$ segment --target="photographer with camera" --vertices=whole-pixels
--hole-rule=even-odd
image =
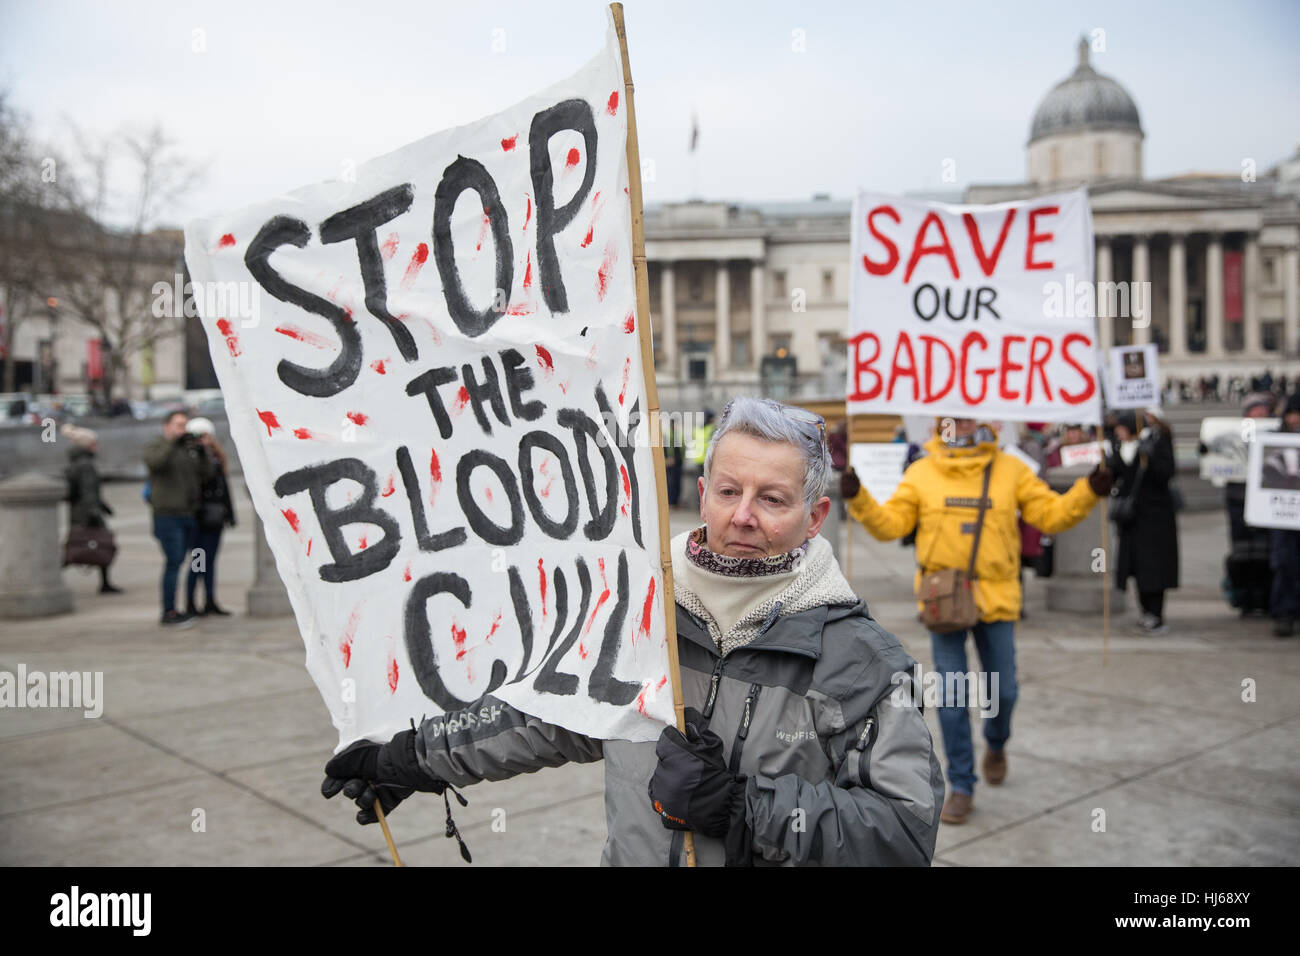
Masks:
[[[153,531],[163,551],[165,563],[162,578],[162,626],[184,628],[194,625],[193,615],[178,613],[175,605],[177,581],[181,566],[195,545],[198,530],[195,516],[199,506],[203,471],[202,450],[197,437],[187,431],[188,415],[182,411],[172,411],[164,421],[162,435],[147,446],[142,457],[150,474],[150,502],[153,513]]]

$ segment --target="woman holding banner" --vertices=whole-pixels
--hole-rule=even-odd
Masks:
[[[981,768],[990,785],[1001,784],[1008,770],[1004,747],[1011,734],[1011,715],[1017,696],[1013,628],[1020,615],[1022,596],[1019,575],[1020,540],[1016,515],[1048,534],[1059,533],[1079,523],[1110,488],[1110,474],[1098,468],[1063,495],[1053,492],[1020,458],[999,450],[995,431],[973,419],[939,419],[934,436],[925,445],[928,455],[909,466],[893,496],[883,504],[875,501],[851,468],[844,472],[840,486],[851,516],[880,541],[894,540],[916,529],[918,569],[916,585],[924,622],[930,630],[935,669],[943,678],[944,702],[939,711],[951,789],[940,818],[950,824],[963,824],[973,808],[973,790],[976,779],[967,700],[956,700],[958,689],[980,683],[968,679],[966,640],[972,634],[990,688],[996,688],[996,699],[981,702],[988,748]],[[847,463],[842,458],[834,463],[840,469]]]

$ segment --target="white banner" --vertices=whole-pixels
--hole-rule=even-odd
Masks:
[[[1063,445],[1059,448],[1061,467],[1066,468],[1082,465],[1093,466],[1101,464],[1103,457],[1102,445],[1098,442],[1086,442],[1075,445]]]
[[[1257,527],[1300,530],[1300,433],[1261,432],[1249,443],[1249,455],[1244,518],[1247,524]]]
[[[1084,189],[1025,201],[986,206],[938,204],[865,193],[857,195],[853,213],[847,396],[849,413],[918,414],[1000,420],[1099,422],[1092,220]]]
[[[621,57],[611,21],[604,50],[577,74],[497,115],[428,137],[358,167],[346,181],[321,183],[186,228],[186,255],[245,474],[306,644],[308,666],[344,743],[362,736],[384,739],[425,715],[446,714],[448,730],[497,720],[501,710],[475,704],[489,694],[537,717],[592,736],[652,741],[672,719],[655,492],[635,303]]]
[[[1109,362],[1105,379],[1106,402],[1109,407],[1117,409],[1159,407],[1161,403],[1161,393],[1158,372],[1158,347],[1154,344],[1131,346],[1116,346],[1109,349]]]
[[[907,466],[908,442],[888,443],[854,443],[850,449],[850,463],[855,472],[874,500],[880,503],[889,501],[900,482]]]
[[[1280,426],[1280,418],[1209,417],[1202,420],[1199,436],[1200,442],[1206,449],[1199,459],[1199,476],[1220,487],[1229,482],[1245,482],[1247,474],[1248,447],[1259,433],[1274,431]]]

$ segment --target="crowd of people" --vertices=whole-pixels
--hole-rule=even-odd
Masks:
[[[1235,403],[1243,401],[1249,393],[1270,393],[1276,401],[1284,401],[1288,393],[1288,386],[1295,388],[1297,383],[1283,374],[1276,378],[1266,369],[1257,376],[1232,375],[1223,380],[1218,373],[1188,379],[1168,377],[1162,390],[1162,399],[1165,405],[1192,402],[1222,402]]]

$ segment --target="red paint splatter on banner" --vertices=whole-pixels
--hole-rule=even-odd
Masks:
[[[597,347],[594,342],[585,360],[586,367],[589,369],[595,369],[598,363],[596,357]]]
[[[293,433],[295,437],[301,440],[308,440],[314,438],[313,433],[308,429],[304,427],[294,429]]]
[[[282,509],[282,514],[294,532],[298,532],[300,529],[299,519],[296,513],[293,509]]]
[[[390,260],[395,256],[399,243],[399,236],[397,232],[391,232],[386,238],[380,248],[381,257],[386,261]]]
[[[616,90],[611,93],[607,103],[606,112],[611,116],[616,115],[619,101],[619,92]]]
[[[388,497],[395,493],[395,475],[391,471],[381,492],[381,497]]]
[[[593,221],[580,245],[583,248],[587,248],[593,240],[594,236],[594,221]]]
[[[346,417],[357,425],[364,425],[368,422],[369,418],[367,415],[358,411],[350,411],[346,413]]]
[[[622,480],[623,492],[630,499],[631,491],[629,477],[626,466],[621,464],[620,467],[620,472]]]
[[[489,213],[485,208],[476,245],[476,252],[481,251],[482,246],[487,234],[491,222]]]
[[[653,603],[656,587],[655,579],[651,577],[643,607],[643,612],[638,632],[648,638],[649,636]]]
[[[645,708],[645,696],[649,689],[648,683],[640,692],[637,696],[636,700],[636,704],[638,712],[645,716],[649,716]]]
[[[536,345],[535,349],[540,367],[549,379],[554,370],[553,361],[551,355],[547,349],[540,345]]]
[[[599,558],[598,563],[601,576],[603,590],[583,631],[584,635],[589,633],[595,619],[604,603],[609,599],[611,592],[608,586],[605,576],[605,563],[603,558]]]
[[[367,547],[367,537],[363,535],[360,537],[359,546],[359,550],[365,550]]]
[[[532,203],[530,194],[526,193],[526,213],[522,231],[526,232],[532,216]]]
[[[567,395],[567,389],[569,386],[570,382],[567,381],[563,383],[558,383],[558,387],[559,387],[563,395]]]
[[[340,643],[339,648],[346,669],[350,667],[350,663],[352,648],[351,637],[345,637]]]
[[[541,602],[544,618],[547,614],[547,609],[546,605],[547,595],[547,579],[543,559],[539,557],[538,562],[538,568]]]
[[[233,234],[227,233],[220,238],[218,245],[219,248],[226,248],[235,245],[236,241]]]
[[[218,329],[224,338],[229,351],[232,357],[238,357],[241,353],[237,337],[228,319],[221,318],[216,322]]]
[[[567,154],[566,163],[566,170],[571,169],[577,166],[581,159],[581,156],[577,148],[571,148]]]
[[[385,361],[386,360],[380,359],[370,362],[370,368],[379,374],[384,375],[387,371]]]
[[[422,242],[417,245],[401,282],[402,288],[409,288],[414,282],[428,257],[429,251],[427,244]]]
[[[409,561],[404,570],[403,577],[404,582],[410,582],[412,578],[411,567]]]
[[[593,211],[591,223],[584,239],[581,243],[581,248],[587,248],[593,240],[594,236],[594,227],[600,210],[604,205],[600,203],[601,195],[601,191],[597,190],[592,199],[592,207]]]
[[[522,303],[510,307],[507,311],[507,314],[519,316],[520,315],[528,315],[532,314],[533,310],[532,306]]]
[[[453,643],[456,648],[456,660],[462,660],[468,651],[466,646],[467,636],[466,631],[462,628],[457,627],[454,620],[451,625],[451,631]]]
[[[630,370],[630,356],[625,359],[622,380],[622,385],[618,399],[620,405],[624,405],[629,380]]]
[[[636,331],[635,314],[630,312],[624,321],[623,328],[624,332],[630,334],[634,333]]]
[[[496,614],[490,630],[485,638],[485,642],[489,643],[493,635],[497,630],[501,622],[502,616],[501,610],[496,613]]]
[[[310,556],[313,538],[309,537],[307,544],[306,555]]]
[[[588,653],[585,647],[585,645],[580,639],[579,645],[579,649],[580,659],[583,660],[587,659]]]
[[[667,682],[668,679],[666,675],[661,677],[660,681],[656,684],[656,690],[662,689]]]
[[[430,463],[431,486],[430,495],[430,505],[433,505],[442,481],[442,474],[440,464],[436,450],[431,450]]]
[[[272,411],[267,411],[257,410],[258,417],[267,428],[268,433],[268,437],[271,437],[272,429],[279,429],[281,427],[275,415]]]
[[[485,487],[484,492],[486,500],[490,503],[492,502],[493,498],[492,492],[490,487]]]
[[[522,285],[526,289],[530,287],[532,282],[531,251],[527,254],[526,269]]]
[[[461,386],[458,391],[453,408],[453,413],[458,414],[464,410],[470,400],[469,394],[465,386]]]
[[[509,138],[504,138],[500,141],[503,151],[508,152],[515,149],[517,142],[518,134]]]
[[[395,693],[398,684],[399,676],[399,669],[397,661],[390,652],[387,667],[387,682],[391,692]]]
[[[329,338],[297,327],[290,324],[275,327],[276,332],[321,349],[332,348],[334,344]]]
[[[597,290],[598,299],[603,301],[609,290],[609,282],[612,277],[613,267],[617,258],[617,249],[612,242],[606,248],[605,255],[597,274]]]
[[[547,482],[539,491],[539,495],[544,498],[548,498],[551,489],[555,479],[552,477],[548,478]]]
[[[352,611],[349,616],[340,645],[340,650],[343,655],[345,668],[349,667],[352,649],[357,628],[359,623],[360,609],[360,603]]]

